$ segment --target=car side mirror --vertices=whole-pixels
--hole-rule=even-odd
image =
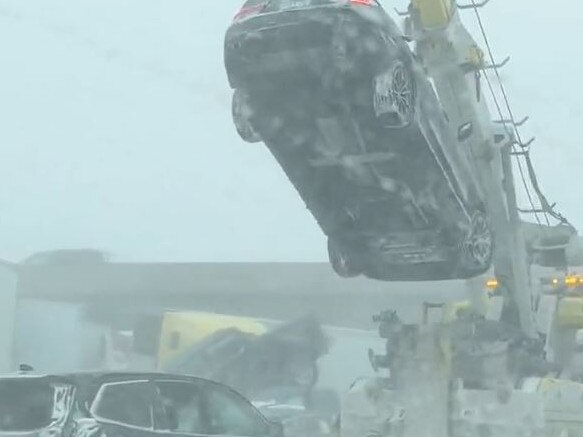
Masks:
[[[285,433],[283,424],[279,422],[269,422],[269,437],[284,437]]]
[[[461,125],[458,130],[458,141],[462,142],[463,141],[467,140],[473,133],[473,125],[470,121]]]

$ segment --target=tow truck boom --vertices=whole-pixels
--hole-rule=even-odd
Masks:
[[[458,5],[452,0],[412,0],[405,18],[405,31],[409,39],[415,43],[415,51],[432,80],[451,126],[458,131],[458,139],[467,134],[467,141],[458,142],[458,147],[465,147],[475,165],[475,172],[480,178],[485,191],[486,207],[495,236],[493,260],[495,274],[504,297],[503,320],[521,328],[526,336],[534,338],[538,335],[534,315],[532,286],[529,275],[530,263],[519,210],[513,171],[512,158],[528,154],[528,146],[521,142],[518,128],[521,123],[516,123],[501,81],[500,86],[505,99],[507,114],[503,112],[503,104],[498,103],[490,75],[500,78],[498,69],[509,60],[497,64],[484,33],[489,60],[462,23],[459,14],[459,9],[470,9],[475,12],[483,29],[478,10],[489,1],[478,3],[474,0],[467,5]],[[488,83],[500,120],[497,125],[493,120],[482,87],[484,82]],[[556,232],[562,232],[567,226],[563,222]],[[546,227],[545,232],[554,232],[555,228]],[[547,208],[546,199],[542,198],[540,203]]]

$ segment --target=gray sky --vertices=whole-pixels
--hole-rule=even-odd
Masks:
[[[59,248],[92,247],[103,249],[124,260],[209,261],[312,261],[325,259],[325,239],[279,167],[262,145],[245,144],[237,138],[230,117],[230,91],[225,77],[222,55],[223,34],[242,0],[50,0],[0,0],[0,236],[0,258],[19,259],[35,251]],[[583,123],[582,85],[583,67],[578,43],[583,22],[583,8],[568,0],[554,0],[549,10],[547,0],[494,0],[483,15],[498,57],[513,56],[504,74],[517,115],[529,114],[532,118],[523,135],[539,137],[533,153],[542,187],[576,225],[583,226],[583,214],[579,178],[583,168],[583,150],[574,134]],[[475,22],[472,13],[464,13],[467,22]]]

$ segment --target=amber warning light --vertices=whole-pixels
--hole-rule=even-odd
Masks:
[[[494,292],[498,289],[499,285],[499,281],[495,278],[493,278],[488,280],[487,280],[485,284],[486,290],[488,290],[488,292]]]

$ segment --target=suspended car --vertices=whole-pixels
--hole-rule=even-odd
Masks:
[[[247,142],[263,141],[281,166],[328,238],[328,249],[331,265],[343,278],[363,275],[380,280],[434,280],[472,277],[485,272],[491,265],[493,238],[488,217],[485,212],[484,191],[476,175],[475,163],[465,143],[474,135],[472,123],[452,127],[430,80],[398,27],[376,0],[250,0],[245,3],[226,33],[224,54],[228,79],[233,90],[233,118],[239,134]]]

